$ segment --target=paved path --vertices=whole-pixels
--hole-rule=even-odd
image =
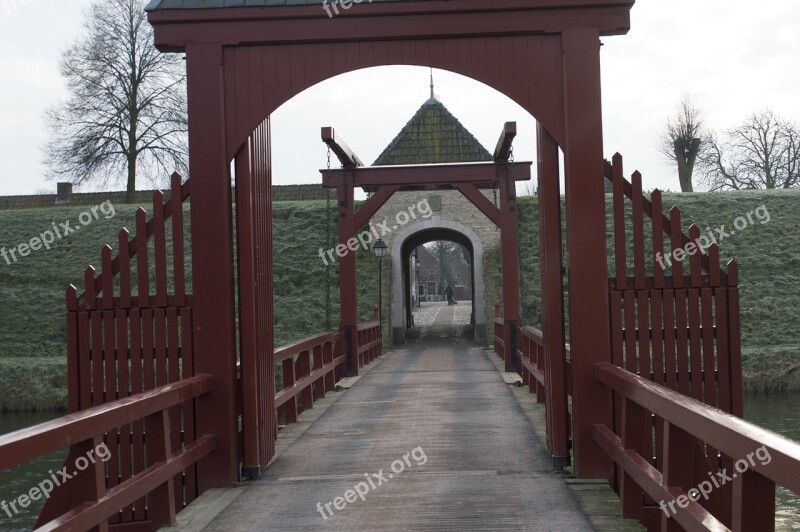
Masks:
[[[449,305],[445,302],[439,302],[423,303],[422,306],[414,309],[414,327],[406,332],[406,344],[419,346],[442,343],[467,345],[472,343],[473,335],[473,329],[470,324],[471,320],[472,305],[471,301],[462,301],[455,305]]]
[[[268,468],[261,480],[250,484],[205,530],[230,532],[240,530],[448,530],[457,531],[480,530],[586,531],[592,529],[562,477],[551,468],[546,452],[502,377],[480,347],[440,345],[392,352],[339,398],[311,427]],[[338,511],[331,501],[348,496],[352,500],[356,493],[347,493],[357,485],[365,499],[356,498]],[[326,503],[334,515],[324,510]]]

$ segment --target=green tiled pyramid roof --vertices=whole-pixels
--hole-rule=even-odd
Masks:
[[[433,164],[465,162],[483,162],[492,160],[492,155],[480,143],[441,102],[435,99],[429,99],[418,111],[377,159],[372,166]]]

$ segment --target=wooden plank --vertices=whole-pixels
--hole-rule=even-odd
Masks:
[[[649,306],[650,308],[649,294],[646,290],[638,291],[637,299],[638,345],[638,369],[641,376],[647,379],[651,379],[650,342],[649,334],[650,328]]]
[[[689,255],[691,286],[696,288],[702,286],[702,267],[701,260],[702,252],[698,244],[700,237],[700,228],[695,224],[691,224],[689,231],[690,243],[686,245],[686,250]]]
[[[149,306],[149,264],[147,238],[148,240],[147,229],[146,210],[139,208],[136,213],[136,247],[138,303],[138,308],[145,308]]]
[[[718,372],[718,377],[717,381],[719,401],[719,408],[726,412],[732,412],[730,356],[729,336],[728,319],[727,290],[723,288],[718,288],[714,290],[714,313],[717,330],[716,339],[716,356]]]
[[[613,193],[615,261],[616,289],[621,290],[626,289],[627,279],[627,262],[626,258],[627,246],[625,219],[625,198],[623,186],[624,177],[623,170],[623,157],[617,152],[613,158]]]
[[[665,290],[663,296],[664,351],[666,385],[669,389],[678,390],[677,377],[678,368],[677,363],[675,316],[675,293],[671,290]]]
[[[71,284],[66,291],[67,314],[66,319],[67,366],[68,398],[70,412],[75,412],[80,409],[81,399],[80,394],[82,377],[80,364],[78,318],[77,316],[78,302],[77,288]],[[87,378],[89,374],[84,374],[83,378]]]
[[[119,303],[119,307],[125,309],[131,308],[131,269],[130,246],[130,233],[124,228],[119,231],[118,240],[119,251],[118,256],[119,278],[119,292],[120,296]]]
[[[624,309],[625,331],[625,363],[624,367],[629,371],[636,373],[638,372],[637,355],[636,305],[636,292],[632,290],[626,290],[624,294]]]
[[[687,395],[691,394],[689,366],[688,333],[687,295],[686,290],[675,290],[675,304],[674,311],[675,325],[677,333],[676,346],[678,375],[679,381],[679,391]]]
[[[113,285],[114,279],[114,275],[112,269],[112,248],[106,244],[101,250],[102,272],[101,270],[102,302],[102,309],[110,309],[113,307],[114,295]]]
[[[180,310],[182,379],[186,379],[195,376],[193,356],[192,335],[192,317],[190,309],[184,308]],[[198,439],[195,428],[195,401],[188,401],[183,404],[183,437],[182,441],[184,448]],[[193,465],[185,471],[186,502],[190,503],[198,497],[197,474],[197,466]]]
[[[184,236],[183,206],[181,176],[176,173],[172,175],[172,183],[170,199],[171,207],[173,267],[175,306],[181,306],[185,305],[185,294],[186,290],[185,275]]]
[[[103,354],[103,337],[102,314],[96,311],[90,313],[91,331],[91,350],[92,372],[92,405],[99,405],[105,403],[104,392],[104,377]]]
[[[115,310],[116,336],[117,385],[117,397],[121,399],[130,396],[130,383],[129,358],[128,321],[127,312],[122,309]],[[120,482],[123,482],[131,477],[132,473],[131,468],[132,461],[131,424],[122,424],[119,429],[119,462]],[[121,516],[121,522],[129,522],[134,520],[133,506],[128,506],[122,509]]]
[[[78,323],[78,339],[80,383],[80,408],[84,409],[92,406],[92,385],[93,381],[90,326],[89,312],[79,312],[77,321]]]
[[[155,366],[156,386],[161,386],[168,383],[167,372],[167,354],[166,319],[165,310],[158,308],[153,311],[154,321]]]
[[[117,400],[118,383],[116,353],[115,324],[114,311],[102,311],[103,333],[103,363],[105,371],[105,384],[104,403],[112,402]],[[110,457],[106,464],[106,482],[109,488],[120,483],[119,462],[119,427],[115,427],[109,429],[105,437],[106,442],[110,451]],[[113,523],[119,522],[120,516],[118,512],[109,522]]]
[[[670,211],[670,224],[671,228],[670,237],[671,242],[670,246],[672,278],[674,288],[683,288],[683,263],[684,259],[682,255],[683,251],[675,252],[683,249],[683,235],[681,231],[681,211],[674,205]]]
[[[691,377],[691,393],[693,397],[699,400],[703,400],[703,390],[701,339],[700,304],[699,290],[691,289],[687,291],[688,293],[688,315],[689,337],[689,350]]]
[[[143,381],[142,321],[140,309],[132,309],[129,314],[130,331],[131,376],[132,394],[138,394],[144,390]],[[137,474],[145,470],[144,453],[144,420],[135,420],[132,425],[132,430],[133,474]],[[146,518],[145,507],[145,499],[143,498],[134,502],[134,520],[141,521]]]
[[[168,378],[169,384],[181,381],[180,369],[180,351],[178,319],[177,309],[169,308],[166,313],[167,360]],[[181,411],[180,405],[169,408],[170,432],[170,444],[173,451],[179,450],[181,446],[181,434],[182,430]],[[175,499],[178,508],[182,508],[184,503],[183,490],[183,475],[181,474],[174,479]]]
[[[662,264],[666,265],[664,262],[664,235],[662,207],[662,195],[660,190],[656,189],[651,195],[652,214],[651,217],[652,233],[653,255],[654,253],[653,267],[655,287],[661,289],[665,287],[665,270]]]
[[[84,272],[84,285],[85,283],[84,302],[87,309],[92,310],[96,309],[96,301],[95,280],[96,272],[93,266],[88,266]]]
[[[159,307],[165,307],[167,303],[166,299],[167,295],[167,273],[166,242],[164,212],[164,200],[162,191],[157,191],[153,193],[153,212],[154,263],[156,279],[156,305]]]
[[[731,395],[732,399],[731,410],[734,415],[743,416],[743,393],[741,347],[740,308],[740,297],[738,285],[739,281],[739,270],[737,262],[731,259],[728,264],[728,282],[730,287],[728,291],[729,348],[730,358]]]
[[[639,172],[634,172],[632,176],[632,222],[633,244],[635,285],[638,290],[644,289],[645,285],[645,257],[644,234],[644,217],[643,204],[642,177]]]

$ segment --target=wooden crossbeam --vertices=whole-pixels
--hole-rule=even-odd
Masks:
[[[352,179],[352,185],[370,191],[382,186],[397,186],[401,190],[452,190],[457,183],[470,183],[480,189],[493,189],[498,176],[513,175],[516,181],[529,181],[531,177],[531,162],[517,162],[512,165],[505,163],[468,163],[400,166],[364,167],[346,169],[319,170],[323,177],[323,187],[336,187],[342,184],[345,176]]]
[[[364,163],[360,159],[349,147],[343,140],[337,137],[333,127],[323,127],[321,134],[323,142],[327,145],[337,157],[344,168],[350,168],[363,167]]]
[[[500,209],[480,192],[472,183],[458,183],[453,186],[458,190],[468,199],[485,215],[499,228],[501,224]]]
[[[495,162],[507,162],[509,161],[513,144],[513,141],[517,134],[517,126],[516,122],[507,122],[504,127],[497,144],[493,157]]]

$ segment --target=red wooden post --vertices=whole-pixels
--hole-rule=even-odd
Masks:
[[[610,346],[605,208],[600,66],[600,43],[598,30],[568,30],[563,33],[566,145],[567,226],[568,230],[570,318],[573,385],[574,450],[577,476],[581,478],[607,478],[611,469],[610,459],[592,438],[592,425],[598,424],[612,425],[610,393],[593,377],[596,363],[611,361]]]
[[[663,437],[664,459],[664,464],[662,468],[664,485],[673,488],[682,488],[685,492],[694,486],[694,464],[695,440],[693,436],[676,426],[664,421]],[[674,518],[673,510],[669,506],[670,501],[662,501],[666,504],[662,508],[663,514],[661,523],[661,530],[665,532],[682,532],[683,529]]]
[[[339,244],[337,250],[341,250],[343,255],[340,259],[340,321],[341,329],[345,334],[345,345],[347,356],[349,372],[354,376],[358,375],[360,364],[358,333],[356,262],[356,253],[347,248],[348,242],[352,242],[355,236],[356,229],[355,225],[354,188],[345,173],[344,181],[338,185],[339,213],[338,223],[339,235]]]
[[[255,224],[253,208],[253,177],[251,169],[251,145],[248,141],[236,157],[237,235],[240,344],[242,412],[243,477],[258,478],[262,469],[259,450],[259,441],[266,436],[266,428],[259,423],[259,373],[257,336],[258,332],[256,292],[254,288],[258,286],[256,275],[256,259]]]
[[[520,323],[519,276],[519,263],[516,190],[515,181],[511,178],[510,168],[505,176],[501,174],[499,182],[501,229],[501,244],[503,287],[504,348],[505,358],[505,371],[511,371],[516,368],[516,338],[517,328]]]
[[[622,443],[625,449],[635,451],[648,461],[652,455],[651,446],[652,438],[648,438],[651,420],[648,412],[638,404],[628,399],[624,399],[622,409]],[[624,517],[642,519],[642,510],[644,503],[644,493],[633,478],[623,473],[621,478],[620,489],[621,512]]]
[[[543,311],[544,363],[547,422],[551,453],[555,467],[562,467],[569,464],[567,413],[566,370],[562,263],[562,241],[561,204],[559,178],[559,156],[557,143],[540,123],[538,129],[538,158],[540,238],[542,301]]]
[[[152,415],[145,419],[145,424],[148,462],[149,466],[166,461],[172,454],[170,439],[170,427],[168,411],[165,410]],[[176,506],[174,479],[170,478],[167,482],[148,494],[148,513],[150,518],[157,527],[175,524]]]
[[[231,192],[228,162],[225,154],[224,113],[222,74],[222,49],[221,45],[191,44],[187,46],[188,106],[191,119],[189,126],[190,163],[192,170],[192,206],[191,211],[192,239],[193,309],[195,371],[213,376],[213,391],[197,400],[197,434],[215,434],[216,450],[200,462],[198,468],[199,490],[203,492],[211,488],[233,486],[238,474],[238,438],[236,420],[235,319]],[[264,221],[271,228],[271,218]]]
[[[752,470],[747,470],[734,479],[733,492],[733,524],[732,531],[737,532],[744,532],[762,530],[768,531],[775,529],[775,483],[757,472]]]

